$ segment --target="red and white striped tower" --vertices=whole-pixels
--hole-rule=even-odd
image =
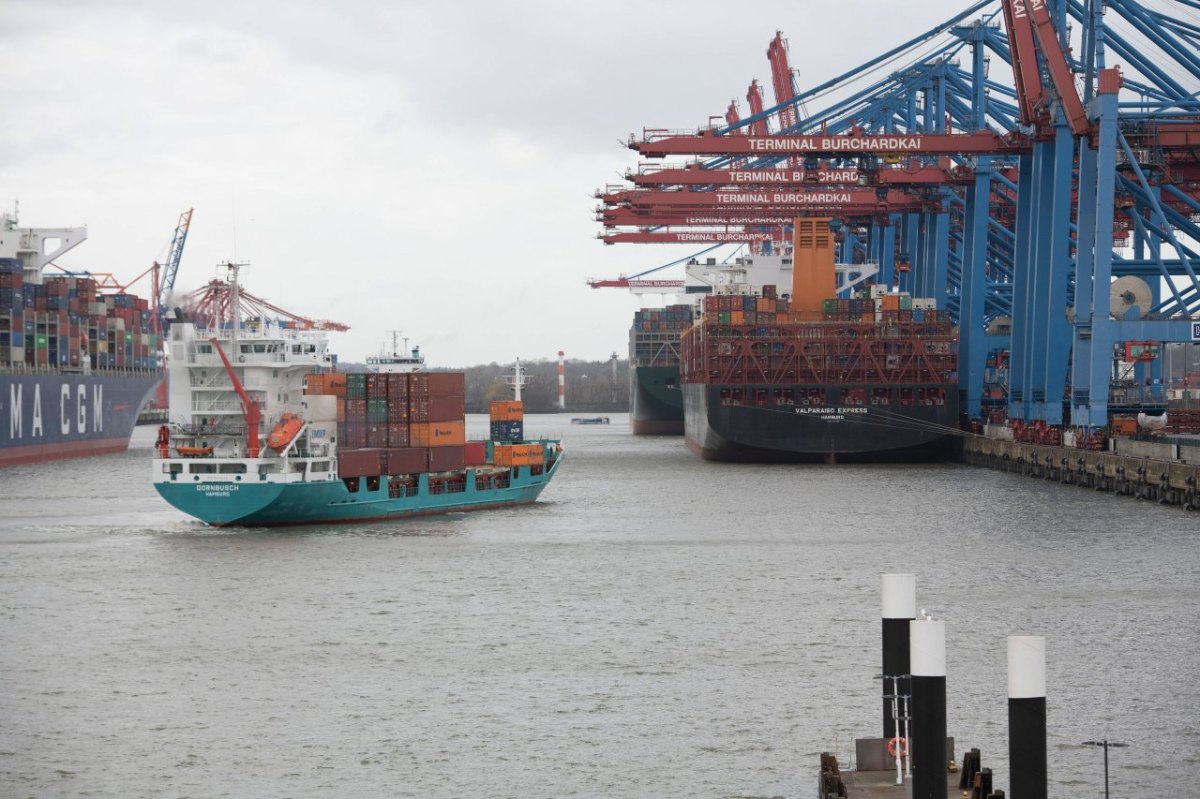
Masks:
[[[559,359],[558,364],[558,405],[561,411],[565,409],[565,352],[560,350],[558,354]]]

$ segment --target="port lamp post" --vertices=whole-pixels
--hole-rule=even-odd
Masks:
[[[1104,773],[1105,799],[1109,799],[1109,778],[1108,749],[1111,747],[1117,748],[1124,747],[1128,747],[1129,743],[1110,741],[1106,739],[1100,741],[1084,741],[1081,745],[1090,746],[1102,747],[1104,751]]]

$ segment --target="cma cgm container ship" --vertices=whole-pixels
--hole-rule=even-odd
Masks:
[[[958,426],[957,339],[950,318],[927,302],[875,287],[867,298],[837,300],[832,238],[827,219],[796,219],[792,294],[788,306],[767,286],[760,297],[718,295],[705,298],[703,314],[683,336],[681,375],[684,399],[686,444],[704,459],[769,462],[860,462],[925,459],[939,456]]]
[[[100,293],[97,281],[87,274],[45,274],[45,266],[86,239],[86,228],[19,228],[15,216],[0,215],[0,466],[126,451],[140,409],[161,378],[157,338],[152,332],[149,302],[125,293]]]
[[[682,394],[679,383],[679,348],[681,334],[692,324],[692,310],[690,305],[674,305],[661,309],[644,309],[636,312],[629,337],[630,421],[632,433],[644,435],[682,435],[684,430]]]
[[[185,317],[170,327],[170,425],[160,428],[152,479],[159,495],[178,509],[211,525],[267,526],[381,520],[533,503],[557,471],[563,455],[558,441],[525,439],[520,401],[493,402],[489,440],[466,440],[463,373],[411,371],[423,363],[418,354],[373,359],[377,373],[338,374],[325,331],[290,328],[265,320],[242,323],[233,300],[233,320],[212,331]],[[231,297],[237,297],[236,265],[232,265]]]

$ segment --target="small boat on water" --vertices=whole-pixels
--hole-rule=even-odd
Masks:
[[[609,424],[610,422],[608,417],[595,416],[597,417],[574,417],[570,420],[572,424]]]

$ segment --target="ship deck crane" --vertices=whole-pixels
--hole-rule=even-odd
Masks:
[[[218,339],[214,337],[210,341],[221,360],[234,388],[240,399],[247,428],[247,453],[249,458],[254,459],[258,457],[260,452],[259,434],[261,423],[261,412],[257,405],[249,397],[237,375],[233,366],[220,344]]]

